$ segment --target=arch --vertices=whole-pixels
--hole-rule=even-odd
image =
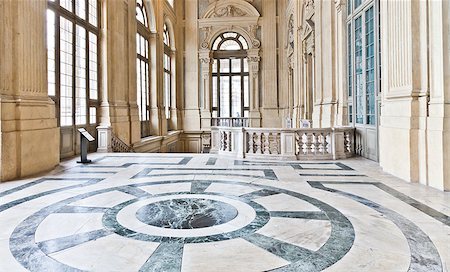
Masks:
[[[229,32],[234,32],[238,34],[242,37],[244,38],[248,45],[248,49],[257,48],[261,47],[260,46],[260,41],[255,38],[253,38],[251,34],[245,29],[242,27],[238,26],[235,26],[231,27],[222,27],[214,30],[214,31],[205,42],[207,42],[209,46],[208,46],[210,50],[213,50],[213,45],[214,41],[223,34]]]
[[[173,24],[169,17],[167,16],[165,16],[164,21],[164,23],[167,27],[169,35],[170,45],[171,50],[174,51],[176,50],[176,43]]]
[[[142,0],[145,6],[145,9],[147,13],[148,27],[151,33],[155,33],[157,32],[156,27],[156,19],[153,6],[152,0]]]
[[[212,44],[212,50],[230,50],[228,49],[223,49],[222,46],[226,43],[230,45],[232,44],[236,44],[238,48],[234,50],[248,50],[249,48],[247,40],[242,36],[235,32],[231,31],[229,32],[225,32],[221,34],[216,38]]]
[[[207,7],[206,11],[203,17],[205,19],[209,18],[222,17],[234,17],[239,16],[239,17],[243,16],[250,17],[260,17],[260,14],[256,8],[248,2],[243,0],[230,0],[228,1],[216,1],[211,4]]]

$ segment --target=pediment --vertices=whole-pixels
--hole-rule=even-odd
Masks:
[[[244,17],[260,17],[259,13],[253,5],[246,1],[242,0],[223,0],[221,1],[216,1],[211,3],[208,7],[203,17],[204,19],[211,18]]]

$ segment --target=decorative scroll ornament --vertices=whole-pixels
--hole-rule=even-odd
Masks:
[[[201,29],[203,34],[203,39],[200,45],[202,49],[208,49],[209,47],[209,43],[208,41],[211,34],[211,27],[204,27]]]
[[[246,16],[247,14],[246,12],[241,9],[231,5],[228,5],[228,6],[220,8],[214,11],[214,16],[212,17],[237,17]]]
[[[289,19],[288,26],[288,43],[287,50],[288,56],[291,56],[294,52],[294,22],[293,15],[291,15]]]
[[[251,25],[248,27],[248,31],[251,37],[252,41],[251,41],[253,48],[259,48],[261,46],[261,42],[258,40],[256,36],[257,34],[258,25]]]
[[[314,0],[306,0],[305,5],[305,14],[307,18],[310,18],[310,15],[314,14]]]

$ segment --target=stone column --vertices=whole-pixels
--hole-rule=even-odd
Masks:
[[[112,136],[112,132],[110,116],[110,107],[108,97],[108,33],[107,35],[108,27],[108,5],[106,1],[102,1],[101,6],[102,14],[100,28],[100,64],[101,69],[100,84],[100,95],[99,99],[100,105],[100,117],[99,115],[100,122],[97,128],[98,136],[98,145],[97,152],[112,152],[111,142]]]
[[[200,49],[199,56],[201,67],[200,66],[201,80],[201,130],[210,129],[211,125],[211,86],[212,88],[211,81],[211,77],[212,63],[213,59],[211,55],[211,51],[207,49]]]
[[[191,52],[198,52],[198,43],[199,39],[198,28],[198,0],[190,0],[185,2],[185,21],[184,25],[185,37],[185,52],[189,52],[185,56],[185,68],[184,72],[185,76],[185,91],[186,89],[185,100],[183,126],[184,131],[199,131],[200,129],[199,91],[199,62],[198,55]],[[186,147],[186,151],[190,151],[197,152],[197,150],[190,150]]]
[[[335,56],[337,69],[335,69],[336,79],[337,108],[335,120],[335,126],[343,126],[348,125],[348,115],[347,102],[348,98],[347,89],[347,62],[346,47],[346,7],[345,0],[336,0],[336,22],[335,27],[336,37],[335,35],[336,43],[336,52]]]
[[[55,106],[53,102],[48,96],[47,73],[46,32],[46,1],[0,1],[0,92],[1,96],[0,103],[0,179],[4,181],[28,176],[52,169],[59,163],[60,143],[60,134],[55,115]]]
[[[259,104],[260,97],[259,96],[259,64],[261,59],[259,56],[259,49],[249,49],[248,52],[248,60],[250,79],[249,77],[250,104],[250,113],[249,111],[250,122],[249,127],[261,127],[261,114],[259,110],[260,105]]]

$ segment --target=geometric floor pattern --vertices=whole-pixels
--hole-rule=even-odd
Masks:
[[[239,160],[207,154],[92,154],[93,164],[79,165],[73,160],[62,163],[57,169],[43,176],[0,184],[0,271],[424,271],[437,272],[448,271],[450,260],[450,195],[418,184],[410,184],[383,173],[377,164],[360,158],[329,162],[283,162]]]

